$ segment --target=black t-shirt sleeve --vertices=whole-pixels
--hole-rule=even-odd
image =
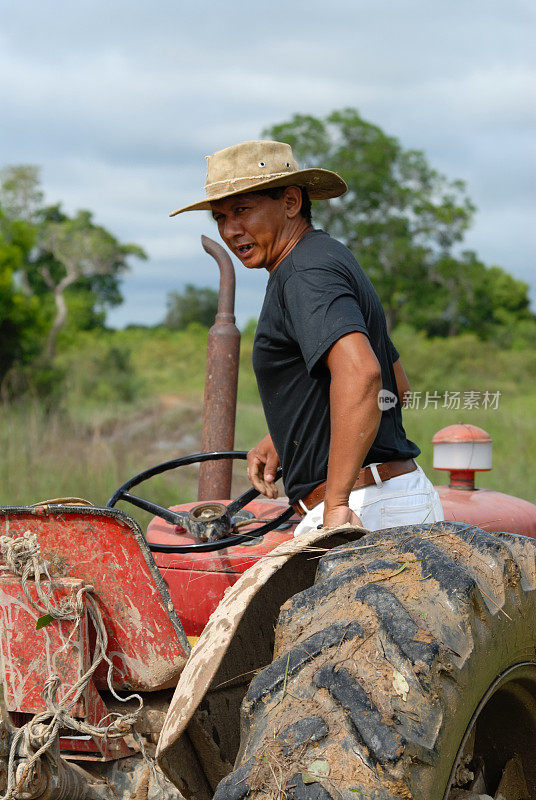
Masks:
[[[397,361],[398,361],[400,357],[399,353],[390,338],[388,340],[390,353],[393,365]]]
[[[368,336],[368,330],[354,289],[342,271],[324,267],[313,267],[296,271],[286,280],[283,291],[286,316],[302,353],[309,374],[314,375],[315,369],[331,346],[344,335],[353,332],[362,332]]]

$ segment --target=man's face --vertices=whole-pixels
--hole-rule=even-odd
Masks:
[[[289,220],[286,211],[286,205],[284,197],[275,200],[267,196],[249,193],[235,196],[211,203],[212,213],[217,225],[221,237],[228,247],[246,267],[252,269],[261,268],[272,269],[287,244],[287,228]]]

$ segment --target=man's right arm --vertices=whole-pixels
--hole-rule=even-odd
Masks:
[[[272,441],[271,437],[268,433],[254,448],[248,452],[247,460],[248,468],[248,477],[254,487],[260,492],[269,498],[274,499],[278,496],[278,491],[274,483],[276,470],[279,467],[280,461]]]

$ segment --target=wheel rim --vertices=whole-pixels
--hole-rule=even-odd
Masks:
[[[534,757],[534,743],[536,739],[536,663],[524,662],[510,668],[500,675],[489,688],[480,702],[470,722],[457,753],[443,800],[453,800],[460,786],[459,771],[467,763],[469,770],[482,769],[485,780],[485,791],[493,797],[497,790],[507,764],[517,756],[521,764],[524,779],[530,796],[536,796],[536,765]],[[505,796],[505,800],[521,800],[516,796]],[[482,790],[474,794],[477,798]]]

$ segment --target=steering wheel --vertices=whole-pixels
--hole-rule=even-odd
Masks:
[[[247,451],[216,451],[206,453],[198,453],[166,461],[150,468],[129,479],[116,490],[107,502],[105,507],[113,508],[119,500],[124,500],[173,524],[181,527],[198,537],[205,536],[208,540],[197,544],[183,545],[148,543],[150,550],[154,552],[187,553],[216,551],[240,544],[260,536],[286,522],[294,513],[292,507],[288,507],[281,514],[246,534],[233,534],[234,518],[241,509],[261,493],[252,487],[226,506],[220,503],[209,502],[201,503],[187,512],[176,512],[130,493],[130,489],[157,475],[179,467],[209,461],[247,458]],[[280,467],[276,473],[275,480],[281,477]]]

